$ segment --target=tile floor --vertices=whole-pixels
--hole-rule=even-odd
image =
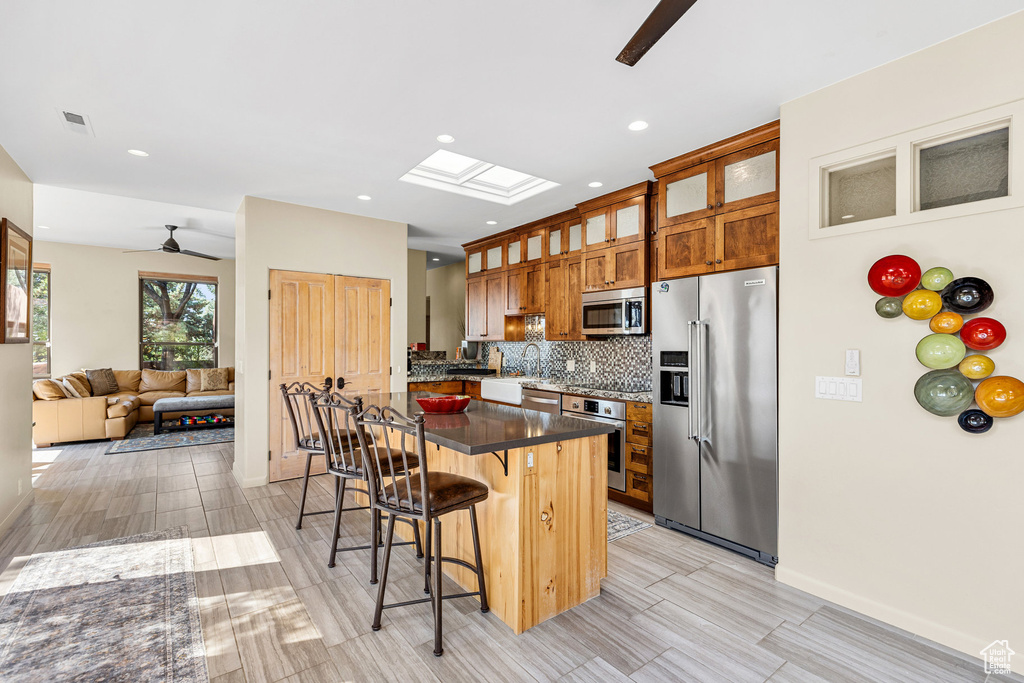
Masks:
[[[301,532],[295,530],[299,481],[240,490],[231,474],[232,443],[107,456],[105,441],[35,450],[35,500],[0,541],[0,595],[6,593],[28,555],[183,524],[189,525],[195,549],[202,624],[213,683],[357,681],[723,681],[734,682],[889,681],[986,681],[980,662],[775,582],[772,571],[735,554],[656,526],[609,544],[609,575],[602,583],[602,595],[517,637],[493,615],[480,614],[473,599],[453,600],[445,604],[445,656],[432,657],[432,624],[427,604],[386,611],[381,632],[369,629],[375,589],[368,584],[368,551],[342,553],[335,569],[327,569],[331,516],[308,517]],[[420,566],[409,546],[395,549],[388,599],[420,598]],[[358,511],[345,516],[343,545],[365,544],[369,515]],[[312,482],[307,510],[331,509],[333,482],[326,476]],[[1024,679],[991,676],[991,682]],[[642,514],[619,506],[621,511],[643,518]]]

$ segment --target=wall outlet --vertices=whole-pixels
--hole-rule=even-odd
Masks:
[[[862,402],[862,380],[858,378],[816,376],[815,381],[815,397],[828,400]]]
[[[527,455],[527,467],[531,469],[534,465],[534,453],[532,452],[528,452]]]
[[[591,359],[590,364],[590,372],[595,374],[596,370],[596,361]]]
[[[575,360],[573,359],[569,359],[566,363],[566,367],[567,371],[571,372],[575,370]]]

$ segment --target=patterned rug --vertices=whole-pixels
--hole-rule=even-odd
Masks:
[[[234,442],[234,427],[205,428],[196,430],[168,432],[158,435],[153,435],[154,427],[153,423],[138,423],[127,436],[124,440],[112,442],[106,453],[111,454],[192,446],[230,442]]]
[[[608,542],[614,541],[652,526],[652,525],[623,514],[613,510],[608,510],[608,517],[607,521],[608,527]]]
[[[0,606],[0,677],[4,682],[75,681],[152,681],[184,683],[208,683],[191,544],[186,526],[74,548],[35,555],[24,566]]]

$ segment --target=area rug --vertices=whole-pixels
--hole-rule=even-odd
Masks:
[[[192,549],[187,527],[174,528],[70,549],[33,555],[23,568],[0,606],[0,679],[6,682],[75,681],[208,683],[209,679],[200,622]]]
[[[153,423],[138,423],[123,441],[113,441],[106,451],[107,454],[122,453],[222,443],[234,441],[234,427],[205,428],[192,431],[184,431],[168,432],[158,435],[153,434],[154,427]]]
[[[636,519],[613,510],[608,510],[608,516],[607,520],[608,530],[608,542],[614,541],[652,526],[651,524]]]

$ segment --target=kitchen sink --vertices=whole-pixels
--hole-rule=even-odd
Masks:
[[[518,377],[487,378],[481,379],[481,399],[497,401],[514,405],[522,405],[522,384],[543,381],[541,377]]]

